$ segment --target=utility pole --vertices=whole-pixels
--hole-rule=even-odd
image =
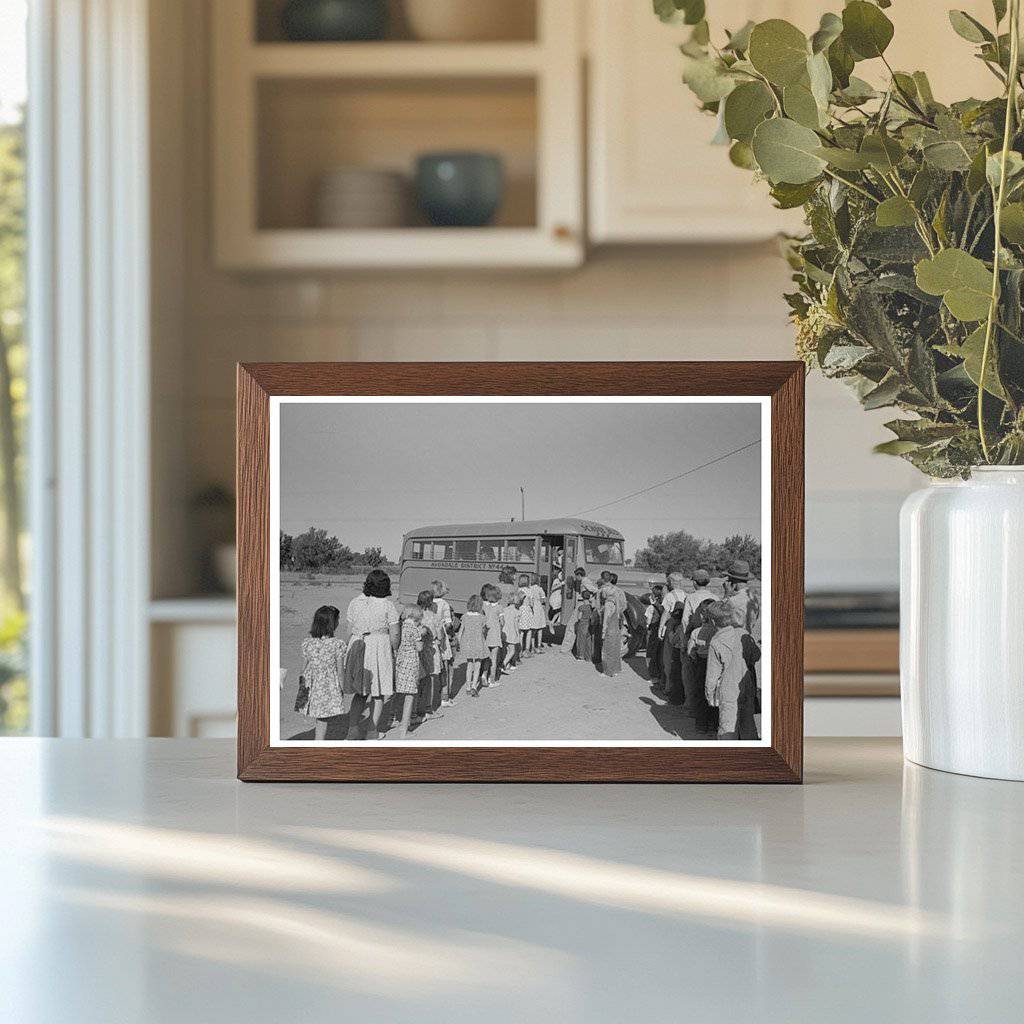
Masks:
[[[521,486],[520,488],[521,494],[521,518],[524,522],[526,518],[525,513],[525,487]]]

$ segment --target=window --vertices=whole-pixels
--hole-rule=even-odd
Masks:
[[[474,539],[470,540],[457,540],[454,544],[454,559],[461,561],[473,561],[477,560],[477,540]]]
[[[586,562],[590,564],[603,565],[624,565],[622,541],[596,538],[585,538],[585,548]]]
[[[502,545],[500,541],[493,540],[481,540],[479,546],[479,559],[482,561],[489,561],[496,562],[502,560]]]
[[[503,561],[514,564],[534,564],[536,555],[536,542],[534,538],[528,539],[515,539],[507,541],[505,545]]]
[[[23,512],[25,479],[24,437],[28,410],[26,388],[27,355],[24,332],[25,298],[25,130],[27,38],[25,1],[0,4],[0,735],[22,733],[29,729],[29,691],[26,664],[27,625],[24,554],[28,542]]]

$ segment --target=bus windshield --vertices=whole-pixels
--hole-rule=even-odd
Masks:
[[[624,565],[623,541],[602,538],[589,538],[584,538],[585,555],[587,564],[612,565]]]

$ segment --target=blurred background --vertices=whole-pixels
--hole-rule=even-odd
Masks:
[[[232,735],[234,728],[234,363],[257,360],[534,360],[789,359],[795,350],[783,298],[789,275],[775,236],[801,227],[711,143],[715,122],[698,113],[680,79],[677,48],[687,30],[658,23],[649,0],[123,0],[38,3],[0,1],[0,731],[76,735]],[[865,413],[841,385],[810,377],[807,409],[808,731],[813,734],[896,734],[899,728],[895,606],[898,508],[919,480],[909,465],[870,453],[887,415]],[[894,63],[936,71],[954,35],[925,4],[896,0]],[[812,31],[827,4],[810,0],[735,0],[708,4],[713,30],[778,15]],[[988,96],[995,83],[965,57],[941,76],[947,91]]]

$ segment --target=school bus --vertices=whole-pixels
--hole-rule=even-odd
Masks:
[[[457,614],[464,612],[470,595],[479,593],[485,582],[497,583],[501,570],[508,567],[519,573],[536,573],[546,593],[560,564],[569,580],[580,565],[595,579],[605,570],[620,572],[624,564],[624,538],[618,531],[597,522],[572,518],[476,524],[460,524],[420,527],[404,535],[399,583],[399,599],[404,603],[414,603],[419,592],[430,587],[432,580],[442,579],[449,588],[448,600]]]

